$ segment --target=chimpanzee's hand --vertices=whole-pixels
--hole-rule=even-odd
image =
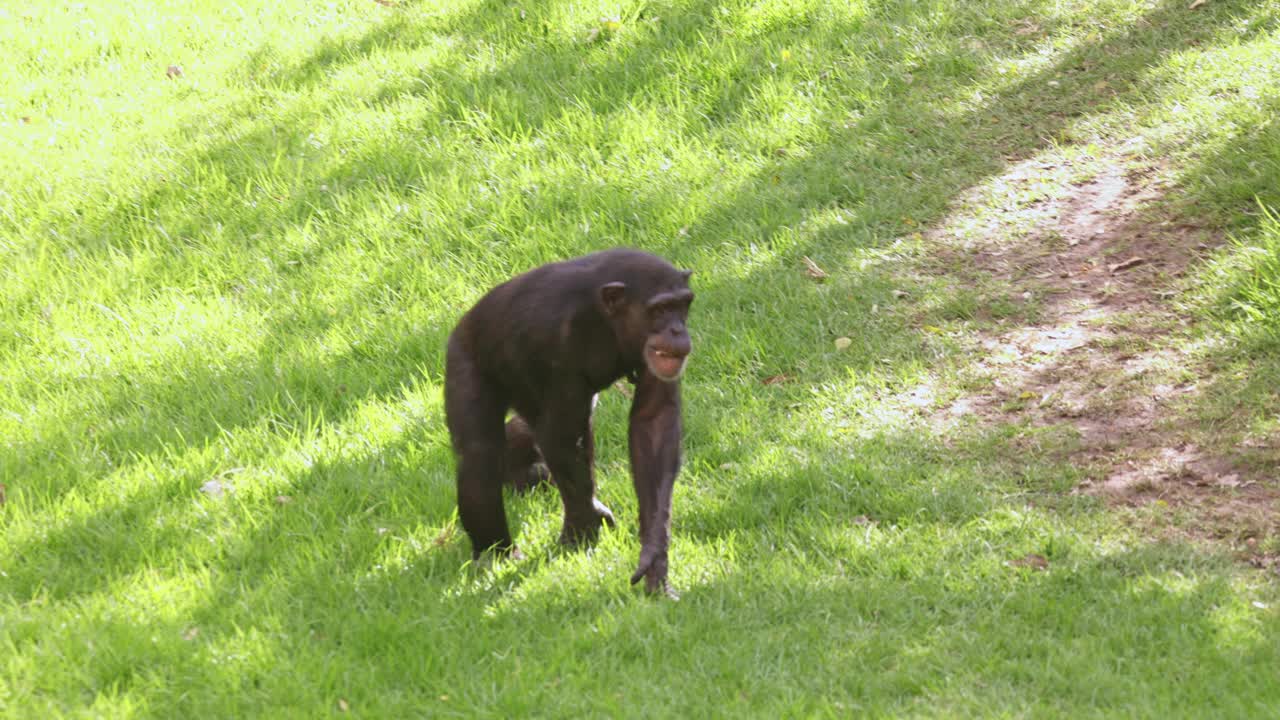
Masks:
[[[668,567],[667,556],[665,552],[651,552],[642,550],[639,566],[630,581],[634,586],[642,577],[645,581],[645,592],[652,596],[662,595],[674,600],[679,600],[679,596],[672,588],[667,581]]]

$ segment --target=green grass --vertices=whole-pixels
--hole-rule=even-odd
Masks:
[[[1187,1],[595,2],[194,2],[36,3],[0,8],[0,470],[0,713],[13,717],[474,716],[987,716],[1264,717],[1280,712],[1278,583],[1214,549],[1147,537],[1092,500],[1067,495],[1081,471],[1056,459],[1051,438],[1021,427],[943,437],[891,402],[963,352],[949,337],[979,321],[986,298],[952,277],[916,273],[922,229],[941,219],[957,194],[995,178],[1010,159],[1085,152],[1138,138],[1146,158],[1176,167],[1178,213],[1231,231],[1237,239],[1192,281],[1185,301],[1203,328],[1223,335],[1221,397],[1270,360],[1280,319],[1275,222],[1258,209],[1279,206],[1280,4],[1215,0],[1191,12]],[[639,547],[631,531],[617,530],[586,554],[556,548],[558,500],[546,493],[508,503],[525,561],[473,566],[455,517],[452,466],[440,403],[443,341],[459,314],[491,284],[540,262],[619,244],[648,248],[695,270],[694,360],[686,377],[686,464],[676,496],[672,574],[681,602],[653,602],[625,584]],[[626,399],[607,392],[597,417],[602,496],[629,529],[636,515],[625,460]],[[1251,423],[1274,432],[1274,385],[1252,386]],[[1048,558],[1046,572],[1006,565],[1032,552]],[[822,285],[804,276],[803,255],[831,273]],[[997,290],[999,317],[1017,312]]]
[[[1206,347],[1204,353],[1216,371],[1199,413],[1202,423],[1228,429],[1227,437],[1248,448],[1247,457],[1267,469],[1280,462],[1280,452],[1267,439],[1280,433],[1280,373],[1280,224],[1274,212],[1263,206],[1257,231],[1240,235],[1206,267],[1202,284],[1191,302],[1218,331],[1220,342]]]

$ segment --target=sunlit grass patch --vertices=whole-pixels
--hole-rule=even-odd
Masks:
[[[1059,452],[1068,439],[1050,428],[936,424],[930,414],[982,380],[962,373],[975,329],[1035,322],[1045,302],[933,253],[933,231],[1016,247],[1026,225],[987,223],[1073,186],[1124,147],[1134,161],[1169,162],[1179,212],[1238,233],[1199,280],[1224,359],[1208,422],[1233,415],[1232,389],[1249,388],[1243,443],[1274,436],[1275,222],[1259,210],[1275,206],[1275,3],[995,2],[454,2],[352,2],[51,4],[0,8],[0,412],[0,715],[211,716],[273,715],[470,716],[1186,715],[1265,716],[1280,702],[1266,672],[1277,663],[1275,579],[1245,570],[1218,551],[1141,535],[1095,499],[1066,495],[1083,473]],[[559,548],[560,501],[552,491],[507,498],[521,560],[473,560],[455,514],[452,459],[441,410],[442,346],[455,320],[486,288],[536,264],[615,245],[643,246],[694,270],[693,359],[685,380],[685,467],[676,490],[672,573],[681,601],[655,603],[627,584],[637,553],[622,390],[606,391],[597,414],[600,495],[620,521],[587,553]],[[1000,182],[1013,163],[1067,161],[1030,188]],[[973,217],[947,225],[967,197]]]

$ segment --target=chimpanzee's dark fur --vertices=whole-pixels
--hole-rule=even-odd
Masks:
[[[561,541],[568,544],[594,541],[602,524],[614,525],[612,512],[595,498],[591,417],[595,394],[625,376],[637,385],[630,415],[629,442],[633,481],[638,499],[642,551],[632,583],[643,577],[650,592],[667,591],[667,560],[672,489],[680,466],[681,408],[679,378],[691,348],[685,325],[693,294],[688,285],[689,275],[653,254],[617,248],[533,269],[489,291],[460,321],[448,341],[445,384],[446,417],[458,463],[457,482],[460,517],[477,556],[489,547],[501,552],[515,552],[503,507],[502,482],[521,488],[542,479],[542,462],[549,470],[565,506]],[[517,414],[504,428],[505,413],[513,408]]]

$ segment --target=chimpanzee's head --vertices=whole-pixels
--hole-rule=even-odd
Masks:
[[[665,382],[677,382],[682,373],[692,345],[685,325],[694,294],[689,287],[690,271],[678,270],[654,256],[652,261],[627,273],[626,281],[610,282],[599,287],[600,304],[613,326],[623,355],[634,360],[642,359],[645,367],[656,377]]]

